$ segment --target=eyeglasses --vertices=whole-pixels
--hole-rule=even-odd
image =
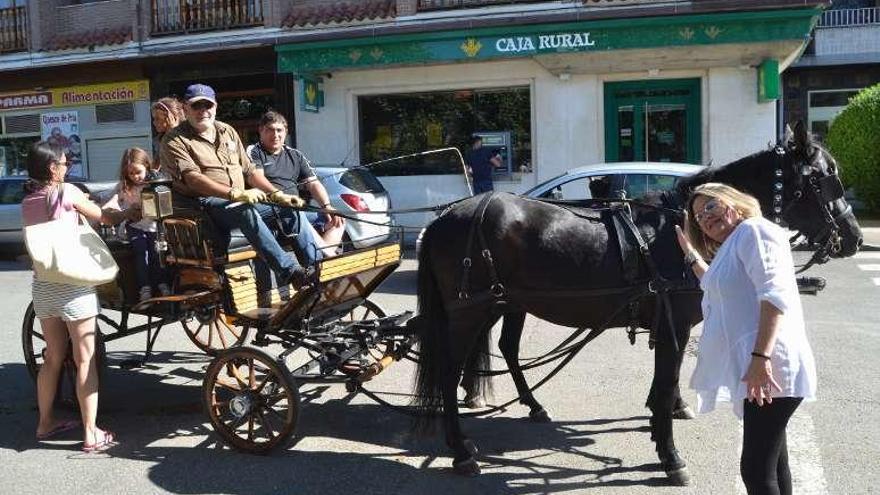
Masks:
[[[722,209],[725,205],[716,199],[711,199],[706,202],[701,211],[694,214],[694,218],[697,223],[701,223],[710,216],[714,216],[720,214],[722,211]]]

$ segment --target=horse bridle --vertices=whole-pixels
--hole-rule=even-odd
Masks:
[[[793,237],[792,241],[803,234],[811,244],[816,239],[825,238],[825,242],[815,250],[809,261],[795,272],[801,273],[815,264],[822,264],[841,251],[841,239],[837,222],[843,217],[852,213],[852,208],[849,204],[842,212],[835,216],[832,210],[833,203],[844,196],[844,188],[835,170],[827,175],[817,176],[817,167],[813,167],[816,158],[811,159],[810,165],[795,171],[798,178],[798,187],[792,194],[794,198],[787,206],[783,207],[784,195],[784,173],[786,149],[781,146],[775,146],[777,168],[774,172],[776,181],[773,185],[773,218],[774,222],[781,225],[792,207],[804,200],[806,187],[811,187],[815,199],[819,204],[825,224],[818,232],[811,236],[802,232],[798,228],[798,235]],[[802,172],[809,169],[808,173]],[[829,163],[828,168],[832,169]],[[802,179],[807,176],[807,180]]]

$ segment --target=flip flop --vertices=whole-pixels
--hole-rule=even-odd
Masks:
[[[81,423],[79,421],[71,420],[66,420],[58,424],[52,429],[42,434],[36,434],[36,439],[39,441],[47,440],[61,433],[73,430],[80,426]]]
[[[103,452],[116,445],[114,434],[112,432],[105,430],[98,430],[103,434],[103,438],[99,441],[93,444],[83,444],[82,451],[85,453],[94,453]]]

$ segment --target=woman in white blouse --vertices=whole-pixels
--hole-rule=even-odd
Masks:
[[[685,261],[700,279],[703,292],[702,306],[704,321],[697,364],[690,385],[697,392],[699,412],[712,411],[718,401],[731,401],[736,415],[743,419],[743,443],[740,471],[749,494],[792,494],[792,486],[788,460],[785,429],[789,419],[803,399],[814,400],[816,385],[815,364],[807,339],[792,257],[786,232],[763,217],[757,199],[724,184],[708,183],[696,188],[688,203],[684,232],[677,228],[679,242],[685,254]]]

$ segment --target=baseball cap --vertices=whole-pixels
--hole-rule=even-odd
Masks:
[[[206,100],[216,104],[216,95],[214,90],[210,86],[202,84],[192,84],[186,88],[183,99],[187,103],[191,104],[200,100]]]

